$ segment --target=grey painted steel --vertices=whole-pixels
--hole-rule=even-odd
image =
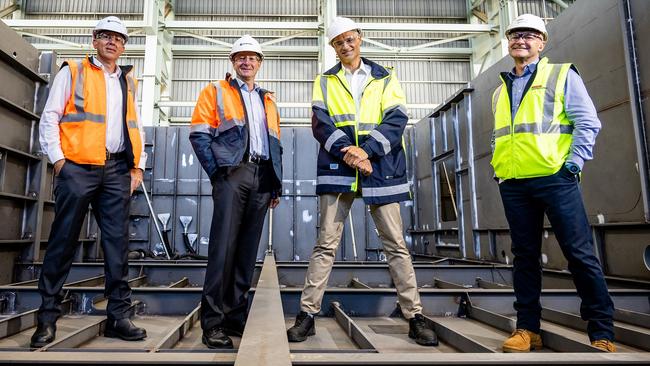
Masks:
[[[67,283],[63,286],[69,286],[74,287],[72,286],[87,287],[100,286],[104,285],[105,279],[105,275],[100,275],[98,276],[89,278],[77,281]]]
[[[4,319],[0,320],[0,339],[8,337],[30,328],[36,326],[37,322],[37,313],[38,309],[34,309],[8,317]],[[71,303],[69,299],[67,299],[61,302],[61,312],[64,314],[69,312]]]
[[[440,339],[441,340],[462,352],[471,353],[494,353],[495,351],[490,348],[471,338],[465,336],[456,330],[445,326],[425,315],[425,320],[428,326],[432,328]]]
[[[644,332],[630,328],[624,325],[614,323],[614,333],[616,341],[642,349],[646,351],[650,351],[650,333]],[[587,322],[583,320],[578,316],[573,314],[543,307],[542,310],[542,319],[566,326],[570,327],[577,330],[583,331],[587,331]]]
[[[512,289],[512,286],[507,285],[490,281],[484,280],[477,276],[476,281],[476,286],[480,288],[489,289]]]
[[[442,289],[465,289],[465,286],[455,283],[447,281],[444,281],[437,278],[434,278],[434,287]]]
[[[278,277],[274,258],[270,252],[265,259],[260,278],[258,282],[250,311],[237,355],[236,365],[291,365],[289,348],[284,321],[284,314],[280,295]]]
[[[360,349],[368,350],[372,350],[376,351],[377,348],[365,333],[354,320],[349,317],[340,306],[342,305],[337,302],[334,302],[331,304],[334,311],[334,316],[337,322],[346,332],[349,337],[353,339]]]
[[[201,308],[200,303],[182,322],[171,331],[159,342],[149,352],[158,352],[162,349],[170,349],[182,339],[183,339],[188,331],[193,328],[195,324],[200,320]]]
[[[368,285],[362,282],[357,278],[353,278],[350,283],[349,287],[356,288],[370,289],[371,287]]]
[[[95,337],[99,335],[104,329],[107,319],[103,318],[103,319],[95,321],[82,328],[56,340],[53,342],[39,349],[39,351],[47,351],[51,349],[64,349],[75,348]]]
[[[189,279],[187,277],[183,277],[182,279],[169,285],[170,288],[179,288],[188,287],[189,283]]]
[[[614,320],[646,328],[650,328],[650,314],[646,314],[625,309],[616,308],[614,314]]]

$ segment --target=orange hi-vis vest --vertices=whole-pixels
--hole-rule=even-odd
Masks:
[[[64,114],[59,123],[61,145],[65,158],[79,164],[104,165],[106,158],[106,83],[103,69],[92,63],[87,56],[81,63],[81,68],[77,62],[70,60],[66,61],[71,73],[71,94],[64,110]],[[125,143],[128,157],[134,157],[126,163],[131,167],[138,167],[140,160],[142,148],[141,136],[138,126],[135,104],[137,82],[133,76],[130,67],[122,67],[123,75],[126,79],[127,91],[122,90],[123,98],[126,102],[126,120],[123,126],[127,128],[129,141]]]

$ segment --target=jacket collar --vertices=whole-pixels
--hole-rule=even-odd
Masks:
[[[384,67],[366,58],[362,57],[363,63],[371,67],[371,76],[376,79],[381,79],[390,75],[390,72]],[[325,72],[324,71],[324,75],[335,75],[339,73],[343,68],[341,62],[338,62],[335,66]]]

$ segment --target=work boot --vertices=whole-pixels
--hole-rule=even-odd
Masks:
[[[294,326],[287,330],[287,335],[289,342],[300,342],[305,341],[307,337],[315,334],[315,324],[314,317],[303,311],[301,311],[297,316]]]
[[[232,349],[233,345],[232,341],[226,334],[223,328],[218,326],[203,332],[202,341],[208,348],[213,349]]]
[[[529,352],[531,349],[536,350],[541,349],[543,346],[541,337],[539,334],[523,329],[516,329],[508,339],[504,342],[502,347],[504,352],[508,353],[525,352]]]
[[[38,323],[37,328],[35,332],[31,338],[30,347],[33,348],[40,348],[45,346],[50,343],[55,339],[56,327],[56,323]]]
[[[135,326],[129,318],[124,318],[120,319],[107,319],[104,334],[105,337],[115,338],[119,338],[123,340],[130,341],[134,341],[141,340],[147,337],[146,330],[142,328]]]
[[[592,340],[591,345],[596,348],[597,348],[606,352],[610,352],[612,353],[616,352],[616,347],[612,341],[605,339],[601,339],[593,341]]]
[[[437,337],[435,333],[426,323],[424,316],[421,314],[415,314],[415,316],[409,320],[409,330],[408,337],[414,339],[416,343],[425,346],[437,346],[438,342]]]

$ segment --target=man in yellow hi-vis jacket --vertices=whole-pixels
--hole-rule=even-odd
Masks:
[[[401,311],[410,324],[409,335],[420,345],[433,346],[438,344],[437,337],[424,318],[412,262],[404,240],[399,202],[410,199],[410,192],[406,174],[406,158],[401,137],[408,120],[405,105],[405,96],[393,71],[360,56],[361,34],[359,26],[349,18],[336,18],[328,30],[328,37],[341,62],[315,79],[312,106],[312,131],[320,146],[317,167],[317,193],[320,197],[320,228],[319,237],[312,254],[301,300],[301,309],[294,326],[287,331],[289,341],[296,342],[304,341],[309,336],[315,334],[314,315],[320,312],[324,292],[345,222],[355,196],[361,195],[370,210],[382,241],[390,270],[397,292]]]

